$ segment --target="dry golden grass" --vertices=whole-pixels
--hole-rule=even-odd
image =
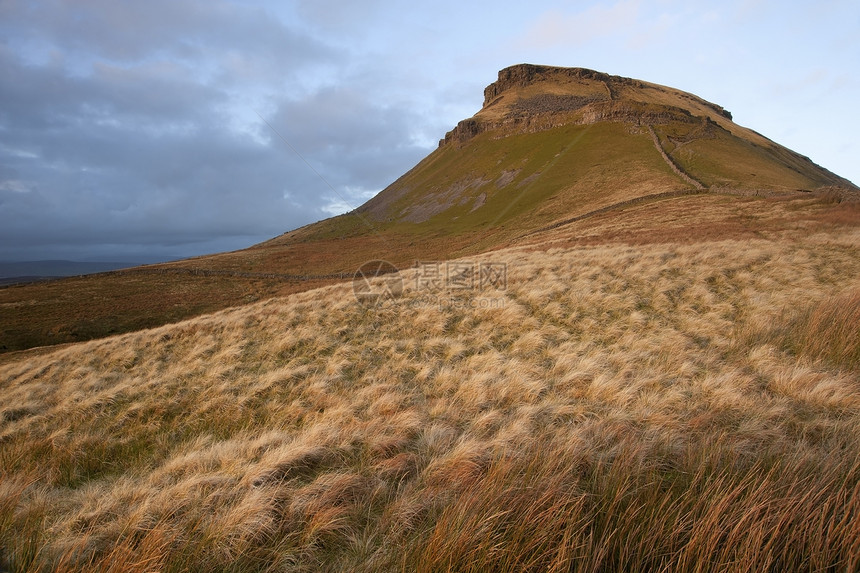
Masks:
[[[759,341],[767,341],[776,344],[798,356],[806,356],[827,361],[836,366],[860,371],[860,287],[855,287],[840,294],[827,298],[807,307],[793,308],[777,323],[760,329],[759,333],[749,333],[753,336],[758,335]]]
[[[404,299],[374,310],[355,304],[349,283],[292,295],[163,327],[65,347],[0,365],[0,556],[13,571],[555,571],[856,570],[860,565],[860,381],[856,359],[860,231],[839,229],[768,239],[622,245],[512,248],[475,258],[508,264],[508,290],[449,294],[433,305],[406,271]]]

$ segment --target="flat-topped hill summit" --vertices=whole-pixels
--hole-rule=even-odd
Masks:
[[[573,97],[586,95],[578,92],[587,91],[591,87],[593,101],[634,100],[648,101],[649,97],[644,95],[644,90],[653,90],[650,100],[654,103],[665,103],[665,94],[672,94],[684,100],[687,104],[694,103],[725,118],[732,119],[732,114],[720,106],[688,93],[670,88],[633,79],[582,68],[571,68],[520,64],[503,69],[499,73],[499,79],[484,90],[484,109],[499,104],[506,92],[514,93],[517,88],[533,87],[546,93],[562,92],[559,95],[568,95]]]
[[[485,87],[483,108],[473,118],[463,121],[441,141],[440,145],[455,140],[467,139],[479,131],[502,126],[527,128],[554,125],[545,121],[536,123],[535,118],[546,116],[563,116],[569,122],[592,123],[606,119],[623,119],[639,124],[644,122],[664,123],[670,120],[691,121],[732,119],[731,113],[720,106],[688,93],[634,79],[612,75],[584,68],[569,68],[520,64],[500,70],[497,81]],[[647,104],[663,108],[649,108]],[[630,106],[633,101],[641,105]]]

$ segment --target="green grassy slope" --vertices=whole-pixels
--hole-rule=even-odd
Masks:
[[[583,126],[570,125],[536,133],[516,134],[499,139],[492,133],[481,134],[460,147],[441,147],[415,170],[399,181],[391,192],[397,197],[385,206],[383,213],[371,203],[359,209],[384,229],[422,233],[437,229],[454,234],[473,230],[477,227],[507,225],[523,230],[542,225],[566,213],[589,210],[645,193],[667,190],[685,186],[661,159],[647,134],[629,132],[627,126],[615,122]],[[552,201],[552,207],[547,209],[546,201]]]
[[[693,130],[687,130],[686,137],[671,137],[671,133],[680,133],[674,126],[657,126],[655,129],[665,150],[680,167],[710,188],[794,190],[810,190],[835,183],[825,174],[809,168],[799,156],[775,145],[760,145],[752,141],[743,139],[718,128],[707,136],[697,137]]]

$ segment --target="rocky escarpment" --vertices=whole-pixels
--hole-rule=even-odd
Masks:
[[[473,118],[470,118],[459,122],[455,128],[447,133],[444,139],[440,140],[439,145],[440,147],[446,144],[454,142],[462,143],[472,138],[482,132],[497,126],[488,122],[479,121]]]
[[[440,146],[462,143],[485,131],[506,128],[516,131],[533,131],[555,127],[561,123],[589,124],[604,121],[626,122],[636,125],[660,124],[675,121],[694,123],[711,120],[706,116],[696,116],[683,106],[650,103],[646,94],[668,89],[629,78],[612,75],[584,68],[568,68],[527,64],[520,64],[500,70],[498,80],[485,88],[483,108],[475,117],[462,121],[439,142]],[[730,120],[732,114],[720,106],[687,93],[672,91],[676,101],[685,107],[689,102],[708,113]]]
[[[607,91],[610,99],[612,96],[610,83],[629,85],[643,86],[642,82],[628,78],[613,76],[600,72],[583,68],[570,68],[524,64],[518,64],[498,71],[498,80],[485,88],[484,93],[484,107],[490,105],[500,94],[513,87],[523,87],[543,81],[565,79],[588,80],[607,83]]]
[[[502,134],[542,131],[563,124],[588,125],[604,121],[627,123],[634,126],[660,125],[674,122],[709,125],[711,129],[718,126],[709,118],[697,116],[682,108],[671,106],[655,106],[633,101],[614,101],[607,99],[566,96],[543,95],[517,101],[501,119],[491,120],[472,118],[460,121],[439,143],[440,147],[450,144],[461,144],[484,132],[498,130]]]

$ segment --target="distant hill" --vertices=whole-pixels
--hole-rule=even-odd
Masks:
[[[62,260],[41,260],[36,261],[0,262],[0,283],[28,282],[34,280],[91,274],[136,266],[136,263],[122,262],[85,262]]]

